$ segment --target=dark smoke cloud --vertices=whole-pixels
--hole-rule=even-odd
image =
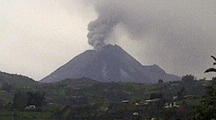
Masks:
[[[178,1],[160,0],[96,0],[84,0],[85,3],[92,4],[99,17],[94,21],[90,22],[88,27],[89,33],[88,35],[89,43],[95,47],[109,43],[109,36],[116,34],[115,28],[118,27],[125,32],[124,34],[127,38],[136,42],[142,41],[144,48],[134,48],[144,52],[141,52],[137,58],[143,63],[147,62],[153,64],[153,63],[157,64],[169,72],[180,75],[189,74],[203,75],[203,70],[209,66],[207,61],[211,54],[215,55],[216,37],[216,22],[215,24],[216,16],[216,1],[212,0],[205,1],[201,0]],[[133,48],[133,45],[129,46]]]

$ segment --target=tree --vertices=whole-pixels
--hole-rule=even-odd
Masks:
[[[211,86],[207,87],[207,94],[204,96],[202,97],[204,98],[198,106],[194,108],[194,119],[201,119],[199,120],[205,119],[205,120],[209,119],[209,120],[214,118],[215,120],[216,116],[216,113],[215,115],[216,111],[216,84],[213,79]],[[216,72],[216,69],[214,68],[210,68],[208,69],[203,73],[213,72]],[[215,60],[216,62],[216,58],[214,56],[210,56]],[[216,63],[213,63],[213,65],[216,65]]]
[[[13,106],[14,108],[23,109],[27,104],[28,96],[24,93],[19,91],[15,93],[13,101]]]
[[[213,83],[216,84],[216,77],[213,77],[212,80]]]
[[[2,90],[4,90],[8,92],[11,92],[13,90],[13,86],[6,83],[3,83],[2,86]]]
[[[161,79],[159,79],[158,83],[163,83],[163,80]]]
[[[35,105],[36,107],[40,107],[45,103],[44,99],[45,101],[45,96],[44,92],[28,92],[26,93],[28,97],[27,104],[28,105]]]
[[[35,105],[36,107],[40,107],[45,103],[44,99],[45,101],[45,94],[41,92],[33,92],[29,91],[25,93],[26,92],[21,92],[19,91],[15,93],[13,101],[13,107],[16,108],[22,109],[27,106],[30,105]]]
[[[184,96],[184,94],[183,94],[185,89],[184,88],[183,86],[180,91],[177,92],[178,99],[179,98],[180,98]]]
[[[213,72],[216,72],[216,69],[214,68],[210,68],[208,69],[203,73]],[[214,56],[210,56],[215,60],[216,61],[216,59]],[[216,62],[215,62],[214,61],[213,65],[216,65]]]
[[[163,98],[163,94],[159,93],[152,93],[150,97],[150,99],[154,99],[161,98],[162,99]]]
[[[206,88],[208,89],[207,94],[198,106],[194,108],[194,119],[200,119],[209,120],[213,118],[216,118],[216,113],[215,115],[216,111],[216,85],[214,84]]]
[[[190,74],[191,75],[186,75],[182,77],[182,82],[188,84],[189,85],[194,83],[195,81],[195,77],[194,76]]]

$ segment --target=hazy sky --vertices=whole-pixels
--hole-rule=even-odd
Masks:
[[[96,38],[109,28],[109,32],[105,32],[104,43],[110,43],[119,45],[144,65],[148,65],[157,64],[168,73],[182,76],[188,74],[195,75],[197,78],[210,77],[214,74],[205,74],[203,73],[207,68],[212,67],[213,60],[209,55],[216,55],[216,0],[177,0],[173,1],[167,0],[0,0],[0,71],[11,73],[21,74],[37,80],[41,79],[55,70],[59,67],[67,62],[77,55],[93,47],[89,45],[87,36],[88,32],[88,27],[92,27],[89,22],[94,23],[95,28],[90,30],[91,34]],[[102,21],[106,21],[104,26]]]

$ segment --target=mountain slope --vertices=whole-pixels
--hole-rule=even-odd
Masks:
[[[149,66],[145,66],[141,65],[138,61],[131,56],[120,47],[116,45],[114,46],[110,45],[106,45],[100,49],[96,51],[97,50],[88,50],[81,54],[77,56],[67,63],[46,77],[41,80],[40,82],[50,83],[60,81],[69,78],[79,78],[86,77],[100,81],[106,82],[111,81],[133,82],[137,82],[154,83],[158,81],[160,79],[167,81],[180,80],[180,78],[176,76],[166,74],[165,71],[160,68],[156,65]]]
[[[0,72],[0,84],[1,86],[4,82],[5,83],[15,86],[27,86],[35,84],[38,84],[38,82],[37,82],[32,79],[21,75],[11,74],[3,72]]]

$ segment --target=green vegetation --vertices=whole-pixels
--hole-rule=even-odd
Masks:
[[[14,120],[12,119],[17,120],[53,120],[52,113],[49,111],[37,112],[39,111],[28,111],[12,110],[0,110],[0,119],[3,120]]]
[[[203,99],[197,107],[196,105],[193,111],[194,115],[193,118],[198,120],[207,119],[215,119],[216,117],[216,81],[215,83],[216,79],[216,78],[213,77],[212,79],[212,83],[211,85],[207,87],[207,95],[206,93],[203,97]],[[206,70],[205,73],[212,72],[216,72],[216,69],[214,68],[210,68]],[[214,56],[210,56],[215,60],[216,62],[216,58]],[[216,65],[216,63],[213,63],[213,65]]]
[[[22,87],[31,85],[36,84],[38,84],[38,82],[37,82],[32,79],[21,75],[11,74],[6,73],[2,72],[0,72],[0,86],[4,85],[2,84],[7,84],[11,86],[18,87]]]
[[[205,106],[210,104],[208,102],[215,98],[210,94],[215,94],[215,92],[210,92],[216,89],[211,87],[212,81],[204,80],[196,80],[193,75],[186,75],[182,77],[182,81],[162,82],[164,80],[159,80],[160,82],[153,84],[121,82],[99,82],[88,78],[72,79],[67,79],[60,82],[52,83],[44,83],[32,82],[31,78],[27,83],[21,81],[17,86],[13,80],[18,80],[14,74],[14,78],[9,82],[2,83],[0,94],[0,119],[39,119],[37,120],[46,119],[149,119],[153,117],[166,120],[169,119],[192,119],[195,114],[194,108],[198,108],[207,92],[209,93],[205,100]],[[210,90],[205,88],[210,85]],[[199,108],[204,109],[204,106]],[[23,77],[27,80],[28,78]]]

